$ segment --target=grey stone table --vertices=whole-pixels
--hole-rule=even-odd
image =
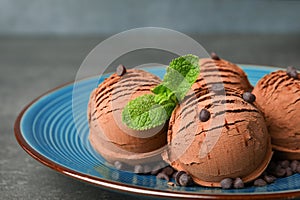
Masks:
[[[0,199],[73,199],[138,199],[142,197],[135,196],[123,195],[102,189],[92,185],[78,181],[58,173],[38,162],[25,153],[17,143],[14,136],[13,127],[15,119],[23,107],[36,97],[48,90],[62,84],[73,80],[81,63],[90,50],[106,37],[74,38],[67,37],[63,38],[36,38],[30,37],[24,38],[0,37],[0,139]],[[300,37],[296,35],[267,35],[263,36],[247,35],[232,35],[228,36],[192,36],[197,40],[209,51],[215,51],[222,57],[237,63],[269,65],[284,67],[289,65],[300,66]],[[146,52],[141,52],[139,56],[134,58],[130,57],[124,58],[117,61],[127,65],[131,65],[133,60],[141,59],[146,56],[151,60],[151,56],[156,57],[155,52],[148,56]],[[166,62],[170,59],[166,56]]]

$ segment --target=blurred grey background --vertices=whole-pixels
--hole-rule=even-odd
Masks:
[[[119,194],[77,181],[57,173],[34,160],[21,149],[15,140],[13,128],[15,119],[22,108],[39,95],[59,85],[74,80],[80,65],[88,53],[100,42],[112,35],[129,29],[148,26],[170,28],[188,35],[198,41],[208,52],[215,51],[221,57],[236,63],[268,65],[283,67],[291,65],[300,67],[300,1],[293,0],[225,0],[112,0],[108,1],[98,0],[0,0],[0,148],[0,199],[84,199],[137,199],[141,198]],[[130,55],[124,56],[117,61],[129,67],[146,58],[150,61],[158,56],[166,62],[170,61],[170,57],[159,52],[143,51],[138,56]],[[111,66],[111,71],[116,66]]]
[[[155,26],[168,28],[187,33],[202,34],[221,34],[225,33],[258,34],[267,34],[278,33],[282,34],[291,33],[300,33],[300,5],[299,1],[283,0],[275,0],[271,1],[259,0],[247,1],[229,0],[138,0],[64,0],[0,0],[0,34],[9,35],[86,35],[111,34],[137,27],[146,26]]]

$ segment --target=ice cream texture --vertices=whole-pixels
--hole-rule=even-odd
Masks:
[[[164,124],[158,127],[144,131],[137,131],[129,128],[122,123],[122,110],[129,101],[139,96],[146,94],[150,94],[152,88],[161,83],[161,80],[156,76],[143,70],[135,69],[128,69],[126,73],[121,75],[121,76],[115,73],[106,79],[91,93],[88,108],[88,118],[90,130],[89,140],[90,140],[92,146],[109,162],[120,161],[129,164],[141,163],[149,159],[159,159],[159,149],[166,144],[166,125]]]
[[[204,58],[199,60],[199,64],[201,69],[200,74],[201,78],[196,81],[200,82],[199,81],[203,82],[202,85],[207,84],[211,87],[218,86],[220,83],[224,88],[225,90],[228,89],[238,90],[242,92],[252,91],[253,87],[248,80],[247,76],[243,70],[238,66],[237,65],[226,60],[222,59],[215,60],[211,58]],[[213,88],[208,88],[211,89],[215,89]]]
[[[242,97],[243,92],[251,90],[252,87],[243,71],[238,66],[223,60],[215,60],[207,58],[198,60],[201,68],[201,73],[184,99],[175,109],[170,119],[168,131],[168,140],[169,148],[163,155],[164,159],[175,169],[185,171],[192,176],[193,180],[198,184],[211,187],[220,187],[220,181],[226,178],[235,178],[239,177],[245,182],[249,182],[260,176],[267,166],[272,156],[272,152],[270,140],[264,118],[261,112],[252,104],[245,101]],[[215,84],[223,84],[223,92],[214,88]],[[209,113],[209,119],[207,119],[207,110]],[[199,114],[204,112],[204,117]]]
[[[288,75],[286,71],[282,70],[278,70],[263,77],[256,85],[253,92],[256,96],[256,104],[264,114],[268,128],[269,134],[271,135],[273,148],[275,151],[275,155],[281,158],[288,159],[300,159],[300,111],[300,75],[296,73],[294,78]]]

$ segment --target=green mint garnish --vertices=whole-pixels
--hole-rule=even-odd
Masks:
[[[198,63],[199,59],[198,57],[190,54],[172,60],[167,70],[162,83],[158,86],[157,87],[165,86],[167,88],[171,91],[174,92],[179,102],[180,101],[181,101],[189,90],[192,85],[196,80],[200,72],[200,68]],[[152,90],[154,91],[157,89],[155,88]],[[157,94],[156,92],[153,93]]]
[[[145,130],[156,127],[163,124],[169,117],[167,113],[171,113],[174,108],[172,106],[172,111],[169,107],[169,104],[166,104],[163,106],[155,102],[155,95],[150,94],[146,94],[138,97],[129,102],[124,109],[122,113],[122,121],[129,127],[136,130]]]
[[[140,96],[130,101],[125,107],[122,113],[122,120],[124,124],[133,129],[138,130],[145,130],[159,126],[165,123],[170,117],[174,109],[178,103],[182,100],[193,84],[196,80],[200,72],[200,68],[198,64],[199,57],[189,54],[172,60],[169,66],[166,71],[164,78],[161,84],[152,89],[153,94],[148,94]]]

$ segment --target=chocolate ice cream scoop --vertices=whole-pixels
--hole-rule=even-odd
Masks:
[[[169,146],[168,150],[163,153],[163,158],[173,167],[179,171],[184,171],[191,175],[194,181],[198,184],[211,187],[220,187],[220,181],[226,178],[235,178],[240,177],[244,183],[249,182],[260,176],[267,166],[272,156],[272,152],[270,140],[264,118],[259,110],[252,104],[247,102],[242,98],[242,94],[230,88],[226,91],[226,95],[217,93],[210,91],[207,85],[199,87],[200,86],[195,83],[186,98],[175,109],[169,122],[168,135],[168,142]]]
[[[161,82],[159,78],[143,70],[133,69],[126,70],[123,66],[119,66],[117,72],[113,74],[102,82],[91,94],[88,109],[88,118],[90,129],[89,139],[93,147],[109,162],[120,161],[131,165],[140,164],[150,158],[159,159],[159,151],[166,143],[166,131],[167,125],[163,125],[158,127],[143,131],[137,131],[129,128],[122,123],[122,110],[129,101],[144,94],[150,94],[152,88],[159,84]]]
[[[271,135],[273,148],[276,152],[275,155],[284,159],[300,159],[300,85],[300,75],[290,70],[287,71],[279,70],[265,76],[258,82],[253,91],[256,97],[256,103],[259,108],[264,114],[270,135]]]
[[[211,85],[211,86],[213,90],[220,88],[221,83],[225,90],[229,88],[232,89],[240,90],[243,92],[251,91],[253,88],[249,82],[245,73],[241,68],[234,64],[228,61],[221,59],[217,59],[205,58],[203,59],[199,59],[200,71],[200,76],[202,77],[197,80],[199,83],[200,81],[202,86],[204,81],[207,84]]]

